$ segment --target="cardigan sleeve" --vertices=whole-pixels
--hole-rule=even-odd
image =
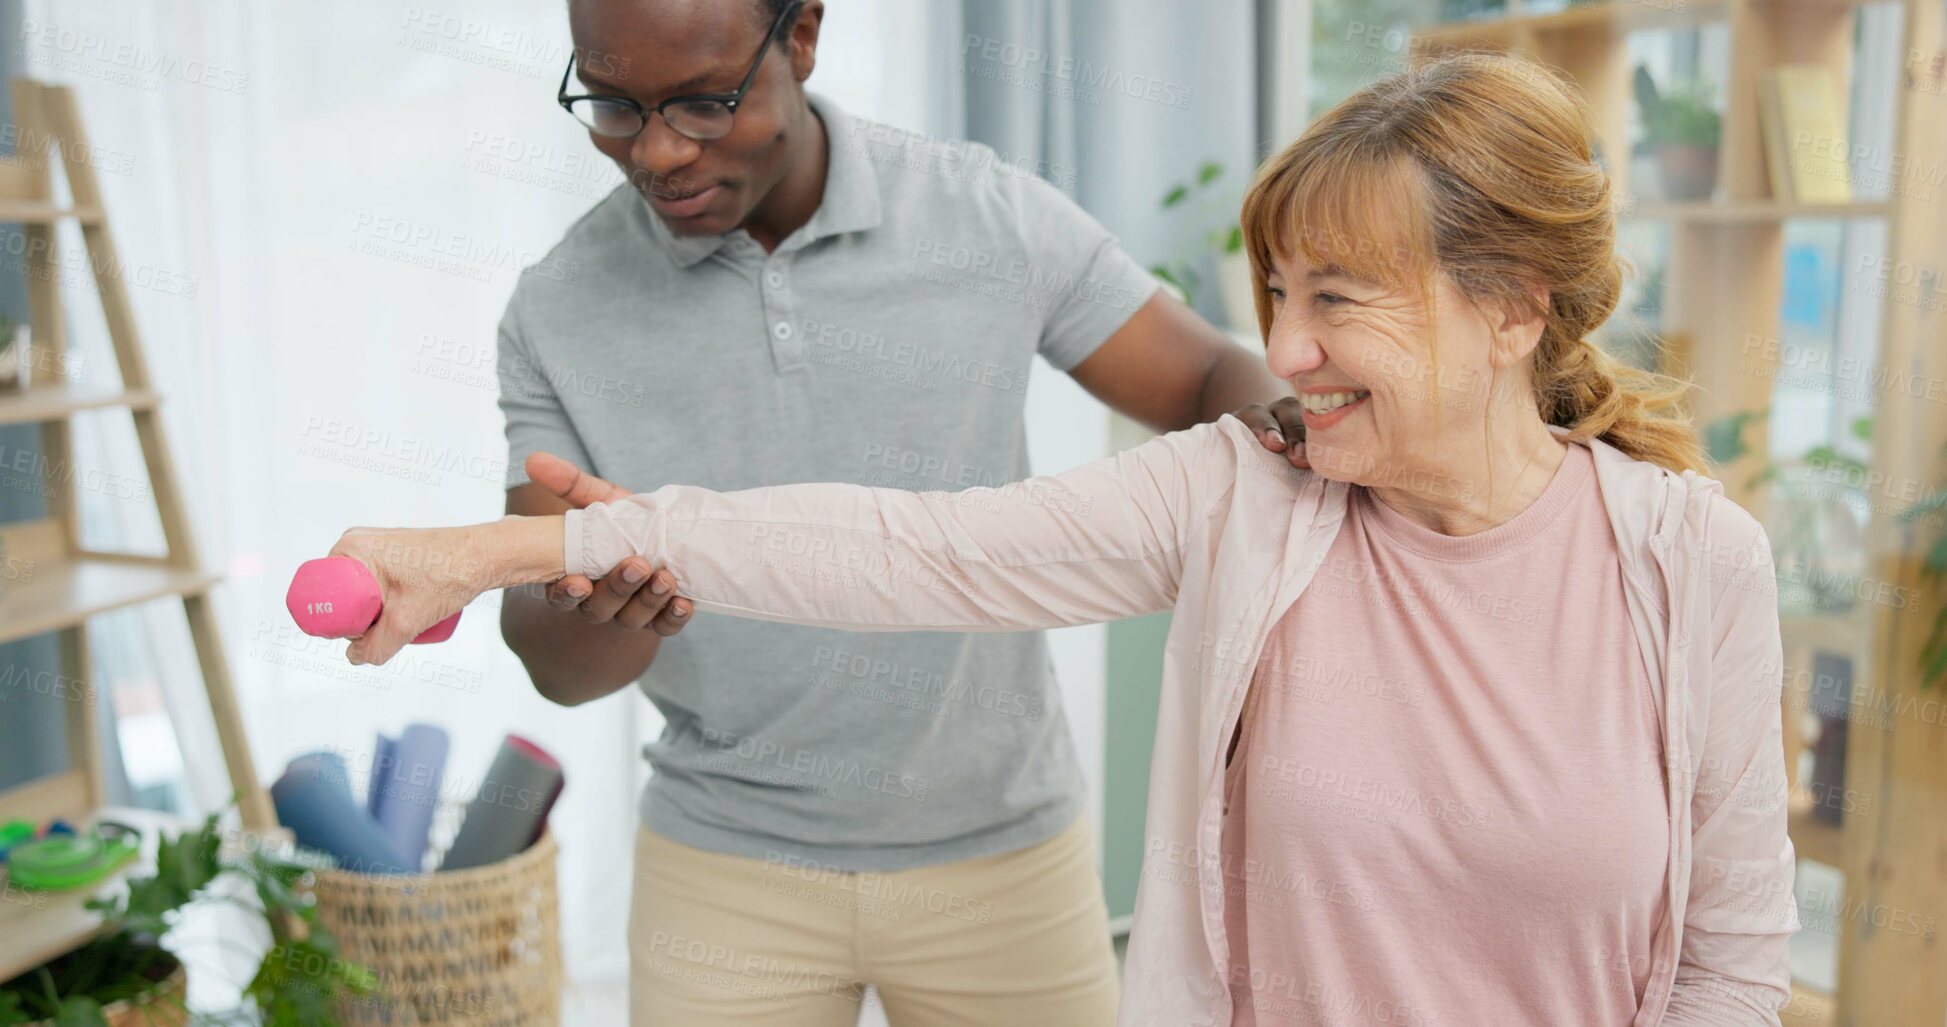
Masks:
[[[1787,833],[1788,786],[1782,751],[1782,652],[1774,567],[1766,534],[1753,518],[1721,495],[1713,497],[1705,559],[1711,605],[1710,637],[1689,639],[1691,644],[1710,646],[1708,701],[1695,715],[1704,715],[1703,752],[1692,800],[1692,868],[1678,968],[1664,1023],[1668,1027],[1776,1027],[1779,1010],[1791,999],[1787,944],[1799,924],[1794,893],[1795,854]]]
[[[1065,472],[993,488],[923,492],[842,484],[792,484],[725,493],[673,485],[566,514],[564,561],[570,572],[599,576],[632,554],[666,564],[697,608],[750,618],[856,630],[1009,631],[1098,622],[1169,609],[1182,577],[1185,547],[1204,511],[1236,473],[1235,434],[1249,431],[1226,417],[1229,427],[1207,423]]]

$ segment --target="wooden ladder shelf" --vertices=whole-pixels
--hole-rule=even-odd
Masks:
[[[102,206],[102,195],[72,89],[17,77],[11,83],[14,111],[23,144],[12,168],[34,183],[32,197],[0,199],[0,222],[21,223],[33,342],[22,361],[42,378],[69,367],[60,297],[61,265],[56,227],[64,219],[78,223],[121,377],[119,387],[85,386],[60,373],[20,391],[0,391],[0,424],[40,424],[46,518],[0,526],[9,565],[29,570],[0,585],[0,644],[58,631],[64,678],[85,694],[64,704],[70,769],[0,793],[0,818],[90,820],[102,810],[102,762],[93,709],[101,697],[91,672],[87,636],[88,620],[100,614],[167,597],[181,598],[244,829],[267,832],[277,824],[267,796],[258,785],[209,593],[220,578],[201,564],[124,279],[122,264]],[[124,410],[131,414],[166,543],[166,556],[155,557],[88,551],[80,545],[72,417],[81,412]],[[11,888],[11,902],[0,902],[0,982],[87,941],[100,924],[82,905],[92,891],[28,895]],[[52,168],[58,153],[73,203],[60,207],[53,199]],[[116,810],[159,827],[169,819]]]

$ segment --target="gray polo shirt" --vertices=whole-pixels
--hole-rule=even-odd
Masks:
[[[593,208],[545,259],[523,273],[499,329],[499,369],[512,485],[523,484],[526,455],[549,450],[631,490],[682,482],[723,490],[796,482],[838,481],[917,491],[1003,484],[1029,474],[1022,414],[1034,354],[1065,371],[1084,359],[1149,299],[1156,285],[1101,226],[1056,189],[975,144],[929,140],[849,116],[814,96],[831,144],[825,196],[814,216],[769,255],[743,231],[706,238],[675,238],[625,184]],[[643,749],[654,771],[640,803],[648,827],[682,844],[749,857],[802,859],[852,870],[893,870],[1019,849],[1051,837],[1080,814],[1085,790],[1041,634],[853,633],[703,615],[663,646],[640,685],[668,722],[660,738]]]

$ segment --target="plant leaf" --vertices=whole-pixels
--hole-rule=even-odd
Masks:
[[[1873,434],[1874,420],[1873,415],[1865,415],[1854,420],[1850,426],[1850,431],[1853,437],[1861,441],[1871,442]]]
[[[1938,576],[1947,572],[1947,534],[1943,534],[1934,541],[1924,561],[1925,570],[1929,575]],[[1947,610],[1947,605],[1942,608]]]
[[[1736,460],[1745,455],[1749,450],[1743,437],[1744,427],[1761,414],[1753,411],[1740,411],[1719,418],[1706,425],[1703,434],[1709,459],[1714,463],[1722,465]]]
[[[1901,520],[1910,522],[1947,507],[1947,486],[1934,491],[1899,514]]]
[[[1205,162],[1200,166],[1197,177],[1197,185],[1202,186],[1207,185],[1223,173],[1223,166],[1215,162]]]
[[[99,1003],[91,998],[81,996],[64,999],[54,1020],[54,1027],[108,1027]]]
[[[1947,675],[1947,607],[1942,607],[1936,614],[1927,640],[1922,649],[1922,685],[1929,688],[1937,687]]]
[[[1160,205],[1165,209],[1170,209],[1182,203],[1187,197],[1189,193],[1188,186],[1179,184],[1166,193]]]
[[[1646,65],[1640,64],[1635,69],[1632,82],[1635,98],[1641,110],[1646,125],[1661,114],[1661,103],[1655,83]]]

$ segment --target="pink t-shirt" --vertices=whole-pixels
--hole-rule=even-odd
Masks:
[[[1663,914],[1668,828],[1659,728],[1648,678],[1625,604],[1618,554],[1587,448],[1572,444],[1552,482],[1528,510],[1486,532],[1454,538],[1426,529],[1355,488],[1344,523],[1315,580],[1281,620],[1259,660],[1227,773],[1222,847],[1235,1025],[1562,1025],[1624,1027],[1634,1018],[1646,986],[1652,933]]]

